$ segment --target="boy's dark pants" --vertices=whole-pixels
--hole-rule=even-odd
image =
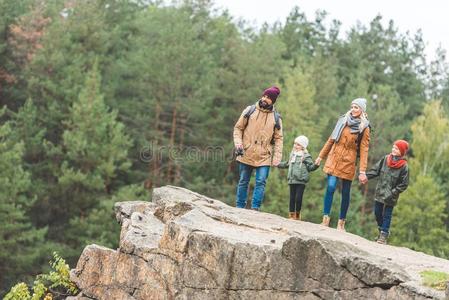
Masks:
[[[300,212],[302,204],[302,200],[304,191],[305,189],[305,185],[303,184],[289,184],[290,188],[290,199],[289,212]]]
[[[375,202],[374,207],[374,211],[379,230],[388,234],[389,234],[389,230],[391,222],[392,216],[393,206],[386,205],[383,203],[376,201]]]

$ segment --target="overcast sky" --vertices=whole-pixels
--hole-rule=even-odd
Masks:
[[[273,1],[260,0],[214,0],[215,7],[222,8],[227,8],[232,16],[245,19],[254,25],[259,25],[265,22],[272,23],[279,20],[283,23],[294,6],[299,6],[301,10],[305,12],[309,20],[313,19],[317,9],[328,11],[328,20],[335,19],[342,21],[342,31],[345,32],[358,21],[366,25],[378,14],[382,15],[386,24],[389,19],[393,19],[395,24],[399,31],[404,33],[408,31],[413,33],[422,28],[425,43],[427,56],[433,57],[436,48],[441,44],[444,49],[449,50],[449,0],[427,0],[423,1],[413,0],[377,0],[373,1],[363,0],[280,0]]]

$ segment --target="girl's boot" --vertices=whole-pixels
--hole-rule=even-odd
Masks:
[[[295,217],[296,213],[294,212],[289,212],[288,220],[289,219],[295,219]]]
[[[301,220],[301,215],[300,211],[298,212],[296,212],[295,215],[295,220]]]

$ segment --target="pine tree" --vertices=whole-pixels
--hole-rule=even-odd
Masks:
[[[413,157],[411,164],[415,173],[434,176],[444,187],[449,180],[447,173],[447,169],[449,165],[449,119],[441,104],[441,101],[431,101],[424,108],[423,115],[417,118],[412,125],[413,140],[412,145],[412,151]]]
[[[29,173],[23,169],[23,164],[24,142],[17,142],[10,122],[0,126],[0,249],[0,270],[0,296],[4,292],[7,287],[12,284],[18,275],[29,274],[39,269],[39,261],[42,257],[43,253],[43,245],[46,232],[46,228],[38,229],[32,226],[27,214],[34,199],[29,193],[32,184]]]
[[[103,67],[103,60],[111,46],[110,34],[105,23],[105,7],[102,1],[82,1],[46,1],[45,6],[45,16],[52,21],[45,25],[45,32],[39,40],[40,48],[36,51],[32,50],[32,58],[26,66],[24,73],[27,79],[27,93],[32,98],[45,125],[48,129],[44,138],[55,145],[60,145],[63,131],[62,121],[68,119],[69,109],[76,100],[85,82],[85,73],[92,68],[95,60],[99,60],[99,68]],[[56,156],[51,160],[58,160]]]
[[[52,166],[54,165],[48,162],[49,158],[46,149],[45,135],[47,130],[38,112],[38,109],[32,99],[28,99],[18,112],[12,114],[11,123],[14,127],[14,137],[17,142],[24,141],[24,150],[23,157],[25,170],[29,172],[34,183],[30,187],[30,191],[36,198],[29,215],[33,223],[37,226],[48,226],[50,220],[54,217],[51,213],[51,204],[48,200],[50,189],[55,183]]]
[[[446,228],[444,222],[447,217],[445,210],[446,203],[444,194],[441,188],[432,176],[420,173],[413,177],[414,179],[413,183],[403,195],[401,195],[397,207],[394,211],[392,223],[391,236],[391,240],[392,244],[408,247],[414,250],[421,251],[433,255],[445,258],[449,257],[449,233]]]
[[[447,53],[445,49],[439,47],[435,52],[435,59],[429,63],[427,78],[428,99],[443,99],[443,105],[448,108],[447,98],[445,99],[443,98],[447,93],[447,84],[449,77],[449,65],[447,61]]]
[[[68,224],[68,220],[77,218],[82,221],[89,218],[90,213],[99,207],[99,199],[112,195],[117,188],[115,180],[118,174],[127,172],[131,166],[127,156],[131,141],[125,133],[124,125],[117,121],[117,111],[112,111],[105,105],[101,91],[101,78],[98,72],[96,63],[92,70],[87,74],[85,86],[81,92],[78,99],[70,110],[70,119],[65,123],[66,129],[63,134],[63,143],[60,151],[64,154],[58,178],[61,195],[59,207],[60,221],[65,228]],[[58,237],[73,247],[78,251],[84,246],[77,243],[70,243],[79,239],[77,236]],[[87,225],[100,227],[105,226],[111,228],[107,224],[114,221],[107,218]],[[88,234],[88,231],[75,228],[73,222],[70,229],[78,235]],[[80,252],[74,252],[74,256]]]
[[[17,85],[21,77],[21,71],[19,67],[15,62],[14,55],[14,50],[10,43],[11,29],[20,17],[29,11],[30,0],[12,1],[4,0],[0,0],[0,107],[6,106],[13,111],[17,111],[18,107],[23,104],[24,99],[26,99],[24,89]]]
[[[408,190],[400,197],[397,207],[394,212],[394,217],[392,229],[392,241],[396,244],[402,245],[431,254],[447,258],[449,254],[449,231],[447,227],[448,217],[446,200],[448,195],[447,182],[447,170],[449,166],[449,145],[448,141],[449,135],[449,120],[446,116],[440,101],[434,101],[427,104],[424,108],[423,115],[417,118],[412,125],[413,139],[411,146],[413,156],[410,160],[409,165],[411,176],[411,184]]]
[[[116,220],[113,208],[115,203],[130,200],[138,200],[145,201],[150,200],[150,196],[148,192],[142,184],[135,184],[122,187],[122,188],[112,195],[108,195],[98,198],[98,203],[94,209],[92,209],[86,217],[73,217],[70,221],[70,225],[67,229],[66,234],[70,238],[69,242],[75,244],[81,245],[98,244],[113,249],[118,248],[120,226]]]
[[[285,58],[293,61],[293,67],[297,66],[301,62],[297,61],[306,58],[311,58],[315,56],[319,53],[326,52],[326,48],[332,44],[332,40],[326,38],[326,33],[327,29],[324,25],[327,13],[323,11],[317,11],[315,15],[315,20],[309,21],[304,12],[301,11],[299,7],[294,7],[287,18],[285,24],[280,32],[283,41],[286,46],[286,50],[284,54]]]

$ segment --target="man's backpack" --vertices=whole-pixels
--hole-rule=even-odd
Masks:
[[[254,103],[253,106],[252,104],[246,113],[245,112],[244,118],[248,119],[247,120],[245,126],[246,129],[249,119],[252,114],[256,110],[256,106]],[[274,112],[275,124],[274,128],[280,131],[281,127],[280,122],[281,116],[275,109]],[[273,145],[274,143],[274,139],[273,136],[270,143]]]

